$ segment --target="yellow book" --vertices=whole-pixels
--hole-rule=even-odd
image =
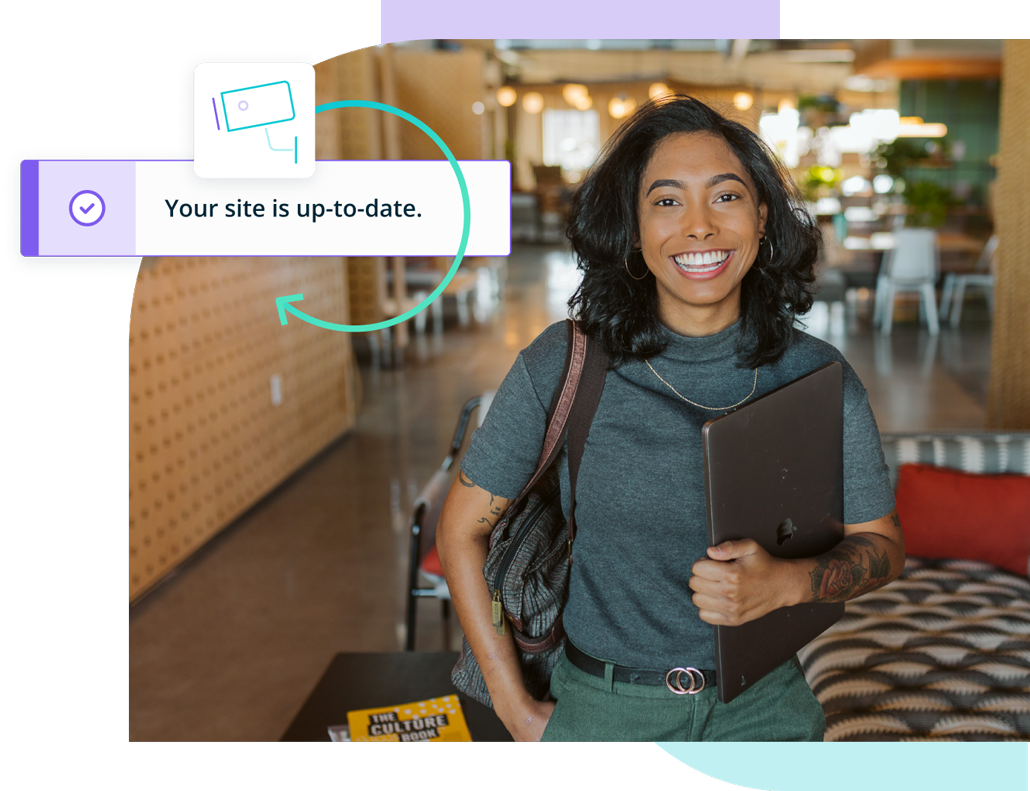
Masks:
[[[472,741],[457,695],[443,697],[388,707],[352,711],[347,713],[351,742]]]

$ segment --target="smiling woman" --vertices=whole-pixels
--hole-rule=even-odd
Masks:
[[[820,234],[788,172],[757,135],[697,100],[675,95],[646,104],[611,138],[594,170],[578,192],[570,214],[568,235],[584,271],[584,282],[572,301],[588,333],[601,337],[617,363],[626,357],[650,357],[663,347],[661,322],[686,335],[707,335],[740,319],[749,367],[776,360],[790,343],[794,318],[810,309]],[[685,294],[670,276],[678,269],[672,260],[663,266],[658,262],[669,254],[717,252],[717,244],[736,250],[725,270],[682,272],[711,277],[712,283],[694,295],[710,299],[732,278],[738,287],[726,289],[727,300],[720,309],[683,310],[674,306]],[[694,330],[673,327],[663,310],[703,323]],[[659,237],[674,247],[660,250]],[[632,290],[633,299],[623,299],[626,287]],[[702,228],[687,229],[685,225],[701,222]]]
[[[645,105],[616,134],[572,200],[568,237],[584,278],[569,306],[584,332],[607,352],[610,364],[576,474],[575,542],[564,611],[565,651],[554,670],[548,700],[533,699],[525,687],[510,629],[496,629],[482,571],[493,526],[534,474],[562,374],[567,342],[563,325],[553,325],[520,354],[473,438],[441,516],[437,541],[453,601],[498,715],[517,739],[574,740],[819,740],[824,732],[824,714],[794,659],[785,663],[725,705],[717,699],[712,625],[739,625],[793,603],[843,601],[892,580],[903,567],[903,545],[878,432],[862,384],[837,349],[793,328],[796,314],[809,310],[818,233],[791,180],[756,135],[692,98],[672,97]],[[705,421],[836,360],[844,371],[844,540],[822,557],[796,560],[775,559],[750,539],[708,546],[701,430]],[[556,458],[565,518],[572,508],[568,446]]]
[[[681,133],[669,137],[659,145],[643,177],[639,212],[640,250],[656,282],[660,317],[667,326],[683,335],[710,335],[734,323],[739,313],[741,283],[755,260],[766,223],[767,205],[758,201],[754,185],[725,139],[706,133]]]

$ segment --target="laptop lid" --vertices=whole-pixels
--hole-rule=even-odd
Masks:
[[[727,540],[752,538],[776,558],[811,558],[832,549],[843,537],[843,428],[842,367],[834,361],[705,424],[702,430],[709,541],[712,546]],[[727,703],[793,655],[843,615],[844,603],[798,605],[777,609],[756,620],[734,627],[714,626],[719,700]]]

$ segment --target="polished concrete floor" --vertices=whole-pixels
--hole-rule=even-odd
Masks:
[[[131,740],[278,740],[335,653],[343,651],[393,651],[402,648],[408,519],[417,493],[444,456],[462,403],[471,396],[497,386],[518,352],[548,325],[565,317],[565,302],[577,283],[577,271],[561,248],[516,247],[509,262],[502,302],[477,302],[473,324],[464,330],[449,322],[444,333],[412,343],[402,368],[382,369],[365,362],[361,368],[363,399],[356,427],[219,536],[129,612]],[[845,302],[819,303],[806,320],[809,331],[840,347],[866,385],[881,431],[981,428],[984,423],[991,332],[983,311],[970,300],[961,331],[945,330],[935,339],[912,323],[898,322],[892,335],[883,339],[868,329],[869,302],[851,290]],[[418,650],[443,650],[445,642],[437,602],[423,601],[419,609]],[[451,648],[461,636],[450,633]]]

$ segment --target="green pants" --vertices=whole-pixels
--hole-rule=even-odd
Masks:
[[[717,689],[713,687],[694,695],[675,695],[665,687],[634,685],[611,681],[611,665],[606,666],[606,680],[580,671],[563,656],[552,674],[550,690],[557,703],[541,739],[546,741],[822,741],[825,728],[823,710],[807,683],[796,658],[787,661],[728,704],[719,703]]]

